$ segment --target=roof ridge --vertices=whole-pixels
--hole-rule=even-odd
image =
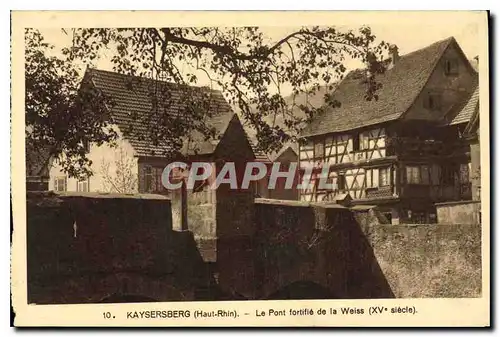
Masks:
[[[158,85],[173,93],[166,102],[162,101],[165,105],[158,107],[162,110],[163,118],[176,118],[181,116],[186,105],[186,100],[182,98],[182,92],[194,97],[201,96],[207,96],[210,105],[208,108],[210,113],[205,116],[206,125],[216,130],[216,136],[209,140],[196,134],[197,130],[188,131],[188,135],[193,137],[194,146],[199,150],[199,154],[213,153],[219,141],[234,113],[221,91],[208,88],[185,85],[180,85],[150,78],[124,74],[112,71],[90,68],[85,75],[89,79],[88,83],[112,98],[115,103],[109,114],[113,122],[123,134],[122,136],[129,142],[138,156],[163,157],[172,146],[164,142],[156,143],[148,136],[148,128],[160,115],[150,114],[153,104],[146,87]],[[138,86],[135,95],[131,95],[127,86],[122,84],[129,81],[134,86]],[[125,130],[132,130],[128,134]]]
[[[393,120],[403,118],[427,85],[431,76],[436,70],[445,52],[452,44],[458,46],[456,39],[452,36],[445,39],[437,41],[424,47],[401,56],[397,63],[382,74],[376,74],[376,81],[382,84],[379,94],[381,99],[366,101],[363,97],[366,93],[365,88],[361,86],[360,81],[354,74],[365,71],[367,67],[354,69],[346,74],[333,92],[335,98],[343,104],[337,109],[326,109],[325,113],[319,114],[302,130],[301,137],[306,137],[329,133],[335,133],[360,128]]]
[[[405,54],[400,55],[401,58],[409,56],[427,49],[428,48],[434,47],[443,43],[449,43],[454,40],[456,41],[454,37],[452,36],[449,37],[432,43],[424,47],[417,49]]]
[[[452,36],[435,42],[434,42],[424,47],[417,49],[405,54],[400,55],[400,58],[407,58],[408,56],[412,56],[417,53],[426,50],[431,47],[436,46],[442,43],[446,42],[448,43],[456,39]],[[366,70],[366,66],[361,68],[356,68],[349,71],[339,84],[352,73],[354,72],[358,72]]]
[[[185,87],[189,88],[196,89],[211,91],[215,93],[219,93],[222,94],[222,90],[212,88],[208,86],[201,86],[186,84],[181,84],[169,81],[161,80],[143,76],[127,74],[122,73],[114,71],[104,69],[100,69],[92,67],[89,67],[85,70],[91,73],[95,72],[98,73],[104,73],[126,77],[135,78],[143,80],[165,84],[180,87]]]
[[[453,40],[455,40],[453,36],[452,36],[445,39],[438,41],[435,42],[431,44],[406,54],[401,55],[400,57],[402,58],[406,58],[413,55],[418,52],[424,51],[433,46],[435,46],[445,42],[449,43]],[[359,68],[353,69],[346,74],[337,84],[335,88],[331,93],[334,93],[349,76],[355,72],[361,72],[366,70],[366,66],[365,68]],[[435,68],[435,65],[433,65],[431,73],[431,75]],[[388,72],[392,69],[387,69]],[[447,48],[444,48],[443,50],[443,51]]]

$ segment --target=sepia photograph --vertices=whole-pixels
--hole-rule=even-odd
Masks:
[[[147,315],[215,318],[259,315],[259,311],[242,309],[252,300],[285,305],[279,309],[263,309],[262,317],[317,315],[298,311],[311,300],[329,300],[329,316],[378,314],[370,305],[342,306],[342,300],[405,300],[407,305],[383,308],[393,313],[417,314],[412,299],[479,299],[489,297],[489,200],[489,149],[489,114],[488,105],[487,12],[400,12],[398,20],[365,20],[361,13],[344,23],[320,19],[282,26],[243,20],[244,24],[185,21],[169,27],[169,21],[153,20],[151,27],[125,20],[101,26],[55,19],[46,25],[24,20],[17,33],[20,55],[19,91],[24,97],[11,113],[19,119],[17,145],[23,148],[25,168],[11,167],[20,180],[14,201],[24,215],[14,216],[14,235],[23,234],[18,247],[24,254],[23,305],[41,310],[52,305],[169,303],[169,310],[187,301],[213,306],[228,301],[241,310],[170,311],[152,311]],[[129,311],[126,319],[144,317],[140,314]]]

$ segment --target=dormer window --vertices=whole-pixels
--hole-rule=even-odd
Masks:
[[[427,109],[436,111],[441,110],[441,94],[433,92],[429,92],[424,100],[424,107]]]
[[[445,60],[445,75],[448,76],[454,76],[458,75],[459,66],[458,65],[458,60],[456,59],[449,59]]]

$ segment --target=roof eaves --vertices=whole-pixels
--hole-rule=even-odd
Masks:
[[[326,135],[342,133],[348,132],[374,126],[380,124],[388,123],[397,119],[400,117],[400,113],[394,113],[376,118],[375,118],[365,123],[354,128],[345,128],[330,132],[327,133],[323,132],[311,132],[307,134],[299,136],[301,138],[306,138],[319,136]]]

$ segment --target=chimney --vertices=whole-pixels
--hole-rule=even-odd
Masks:
[[[391,45],[389,48],[390,63],[389,68],[390,69],[398,62],[399,58],[398,47],[395,45]]]

